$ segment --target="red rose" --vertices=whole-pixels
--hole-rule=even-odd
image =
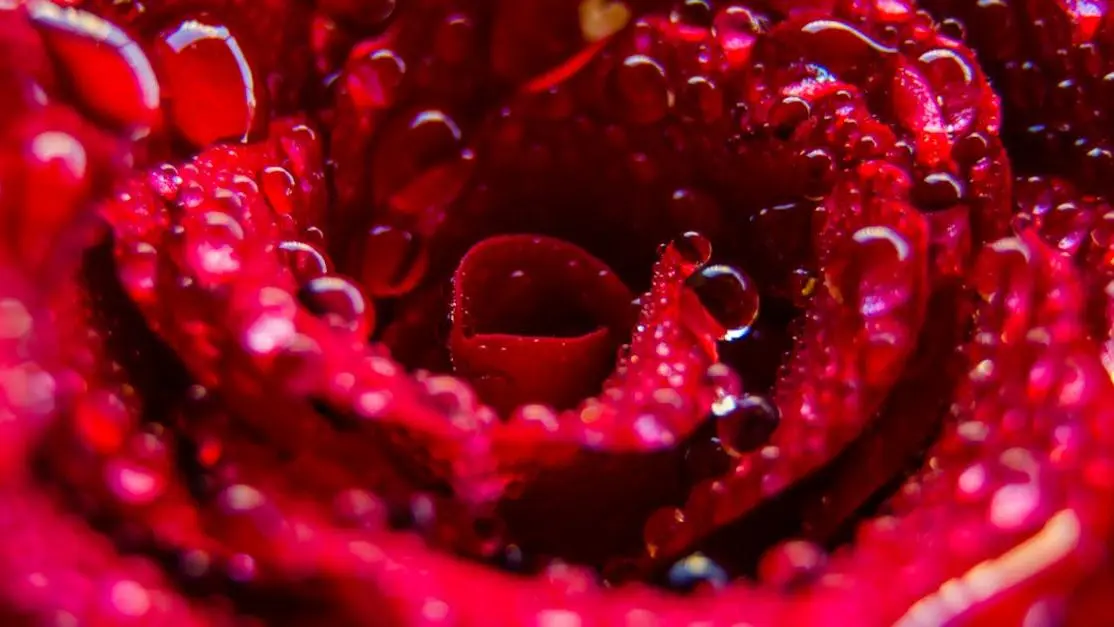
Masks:
[[[0,506],[0,615],[14,624],[416,624],[493,625],[1106,624],[1110,620],[1114,421],[1114,213],[1108,205],[1107,16],[1105,2],[911,3],[897,1],[527,0],[28,0],[0,10],[0,83],[7,88],[0,124]]]

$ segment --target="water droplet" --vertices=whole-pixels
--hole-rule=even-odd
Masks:
[[[762,581],[784,590],[794,588],[814,580],[827,564],[827,553],[815,543],[803,540],[789,540],[769,549],[763,556],[759,564],[759,575]]]
[[[454,118],[447,112],[436,109],[422,109],[403,113],[387,122],[379,132],[377,144],[370,162],[370,177],[372,182],[373,200],[375,208],[390,208],[392,198],[404,190],[427,172],[439,166],[450,166],[463,160],[469,160],[471,156],[464,143],[463,132]],[[445,171],[445,177],[450,181],[455,181],[464,177],[457,174],[457,168],[448,167]]]
[[[647,551],[651,557],[655,557],[660,546],[673,537],[685,525],[685,519],[683,511],[674,507],[665,507],[657,510],[648,517],[643,527],[643,536]]]
[[[424,277],[428,263],[428,250],[423,240],[409,231],[385,225],[371,227],[365,240],[358,243],[360,254],[355,266],[361,284],[373,298],[397,296],[411,291]]]
[[[640,54],[627,56],[615,70],[615,92],[616,103],[622,115],[631,122],[638,124],[647,124],[659,121],[667,114],[673,103],[674,97],[670,89],[665,69],[653,58]]]
[[[191,214],[183,220],[185,261],[196,279],[204,284],[211,285],[221,284],[229,280],[240,270],[241,258],[238,248],[245,236],[242,226],[232,215],[222,211],[210,210]]]
[[[314,244],[298,240],[287,240],[279,243],[278,248],[284,256],[286,261],[295,277],[299,282],[304,282],[332,271],[331,264],[325,254]]]
[[[724,265],[714,265],[705,267],[685,281],[686,285],[696,296],[700,304],[712,320],[716,339],[723,341],[733,341],[746,336],[758,315],[759,309],[759,295],[757,287],[749,276],[737,269]]]
[[[350,61],[344,75],[345,85],[350,96],[358,109],[382,109],[392,106],[397,100],[400,87],[407,68],[401,56],[389,49],[378,48],[366,52],[358,45],[350,56]]]
[[[676,107],[682,116],[692,121],[710,123],[717,121],[722,117],[726,109],[725,94],[711,79],[703,76],[694,76],[689,78],[681,88]]]
[[[160,99],[159,83],[149,62],[139,45],[116,26],[90,13],[71,8],[65,9],[49,2],[28,3],[28,11],[34,24],[39,27],[62,75],[66,78],[79,102],[88,113],[114,124],[132,127],[136,134],[145,134],[157,118]]]
[[[237,38],[225,26],[189,19],[164,32],[155,48],[154,56],[160,78],[165,90],[164,96],[170,119],[179,133],[194,145],[205,146],[220,140],[246,140],[250,132],[263,121],[257,114],[262,110],[258,101],[263,94]]]
[[[825,271],[825,281],[832,294],[841,302],[850,307],[856,307],[865,317],[885,315],[906,302],[911,297],[916,277],[916,268],[910,263],[913,255],[912,247],[902,234],[886,226],[871,226],[859,229],[850,238],[843,254],[836,257]]]
[[[294,195],[296,188],[296,182],[293,175],[283,167],[272,166],[264,169],[260,176],[261,189],[268,204],[275,212],[281,215],[289,215],[293,213],[294,207]]]
[[[678,23],[706,28],[711,25],[713,17],[713,8],[710,0],[679,0],[670,13],[670,21],[674,23]]]
[[[720,441],[725,450],[734,455],[740,455],[766,444],[779,422],[780,414],[776,406],[766,397],[758,395],[747,395],[741,398],[730,395],[719,399],[712,405],[712,412],[716,421],[716,431]]]
[[[670,586],[679,590],[691,590],[698,587],[707,586],[718,588],[725,586],[729,580],[727,572],[713,561],[701,553],[695,553],[676,562],[670,569],[667,576]]]
[[[299,290],[298,299],[313,313],[325,321],[334,328],[362,337],[369,336],[374,325],[374,309],[360,288],[345,277],[334,275],[323,275],[310,280]]]
[[[917,182],[913,190],[913,198],[918,207],[926,212],[951,208],[962,200],[965,194],[965,187],[962,181],[952,174],[945,172],[934,172],[926,175]]]
[[[689,231],[676,238],[671,242],[669,250],[677,256],[682,273],[686,276],[690,276],[710,260],[712,253],[712,246],[709,240],[700,233]]]
[[[763,19],[759,17],[751,10],[740,6],[729,6],[718,12],[714,19],[712,31],[723,51],[728,64],[741,69],[748,61],[758,35],[767,30]]]
[[[803,192],[806,198],[813,200],[820,200],[830,192],[835,180],[835,159],[829,150],[821,148],[816,148],[807,151],[802,156]]]

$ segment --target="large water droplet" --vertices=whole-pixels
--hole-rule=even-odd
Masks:
[[[913,189],[913,198],[919,208],[925,211],[943,210],[952,207],[961,201],[965,194],[965,187],[962,181],[953,174],[945,172],[932,172],[922,177],[915,185]]]
[[[163,96],[166,101],[170,119],[179,133],[194,145],[205,146],[219,140],[245,140],[261,120],[257,118],[260,108],[259,98],[263,95],[247,59],[235,36],[223,25],[206,23],[196,20],[186,20],[162,34],[160,42],[155,47],[156,64],[165,89]]]
[[[27,5],[32,21],[40,29],[61,73],[69,83],[78,102],[88,113],[111,123],[133,128],[137,134],[145,133],[156,120],[160,98],[159,84],[148,60],[137,43],[116,26],[90,13],[74,9],[63,9],[50,2],[34,2]]]
[[[741,398],[730,395],[719,399],[712,405],[712,412],[716,420],[716,431],[722,446],[731,454],[740,455],[764,445],[778,425],[780,417],[777,407],[766,397],[758,395],[748,395]]]
[[[686,276],[690,276],[710,260],[712,253],[712,246],[709,240],[699,233],[690,231],[684,233],[676,238],[670,243],[669,250],[675,255],[682,272]]]
[[[423,239],[408,231],[387,225],[379,225],[371,228],[363,241],[358,243],[359,255],[354,265],[361,283],[372,297],[395,296],[409,292],[419,283],[424,276],[428,265],[428,250]]]
[[[656,122],[664,117],[672,106],[674,101],[665,70],[657,61],[645,55],[637,54],[626,58],[615,69],[614,84],[615,102],[619,112],[625,119],[637,124],[646,124]]]
[[[739,6],[730,6],[717,12],[713,22],[712,32],[721,46],[728,64],[736,68],[742,68],[749,59],[757,37],[767,29],[763,19],[750,9]]]
[[[279,243],[278,247],[296,279],[303,282],[327,273],[331,271],[331,264],[323,252],[316,246],[308,242],[297,240],[287,240]]]
[[[749,276],[741,271],[726,265],[717,264],[703,268],[686,281],[686,285],[696,296],[699,302],[712,320],[717,339],[723,341],[733,341],[746,336],[758,315],[759,309],[759,295],[757,287]]]
[[[333,275],[325,275],[309,280],[299,291],[299,300],[313,313],[324,320],[332,327],[362,337],[370,335],[374,322],[374,309],[360,288],[345,277]]]

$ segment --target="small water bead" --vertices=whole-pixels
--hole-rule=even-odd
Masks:
[[[760,579],[765,583],[787,590],[795,588],[813,581],[822,571],[827,563],[827,553],[815,543],[803,540],[791,540],[782,543],[768,550],[759,562],[758,572]]]
[[[299,300],[313,313],[327,322],[333,327],[360,337],[368,337],[374,327],[375,310],[360,288],[345,277],[334,275],[323,275],[310,280],[299,290]]]
[[[678,561],[669,570],[667,576],[669,584],[674,589],[685,591],[690,591],[700,587],[706,587],[721,588],[729,583],[729,576],[725,570],[702,553],[697,552]]]
[[[716,330],[717,339],[724,341],[733,341],[746,336],[759,313],[759,293],[757,287],[751,278],[741,271],[730,266],[718,264],[703,268],[687,279],[685,284],[696,296],[699,302],[718,328]]]
[[[733,395],[726,395],[717,400],[712,407],[712,413],[715,419],[716,432],[725,451],[736,456],[754,450],[766,443],[780,422],[780,412],[770,399],[760,395],[747,395],[740,398]]]
[[[912,191],[913,199],[919,209],[926,211],[944,210],[952,207],[961,202],[965,195],[965,185],[960,179],[951,173],[943,172],[933,172],[925,175],[917,181]]]
[[[676,255],[681,271],[685,276],[689,276],[708,263],[712,254],[712,245],[706,237],[694,231],[690,231],[682,234],[670,243],[669,250]]]
[[[153,170],[149,176],[149,184],[156,193],[166,201],[173,201],[178,195],[179,189],[183,182],[183,179],[176,167],[170,164],[161,164]]]
[[[424,278],[428,264],[429,251],[423,239],[406,230],[386,225],[372,226],[363,241],[357,243],[358,255],[352,266],[361,284],[370,295],[375,298],[401,295],[411,291]]]

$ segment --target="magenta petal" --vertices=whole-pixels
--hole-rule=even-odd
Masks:
[[[601,261],[574,245],[554,238],[526,235],[495,236],[477,244],[465,255],[455,273],[450,348],[455,370],[472,381],[482,399],[503,411],[530,402],[566,408],[596,392],[613,366],[618,346],[629,332],[632,294],[615,274]]]

